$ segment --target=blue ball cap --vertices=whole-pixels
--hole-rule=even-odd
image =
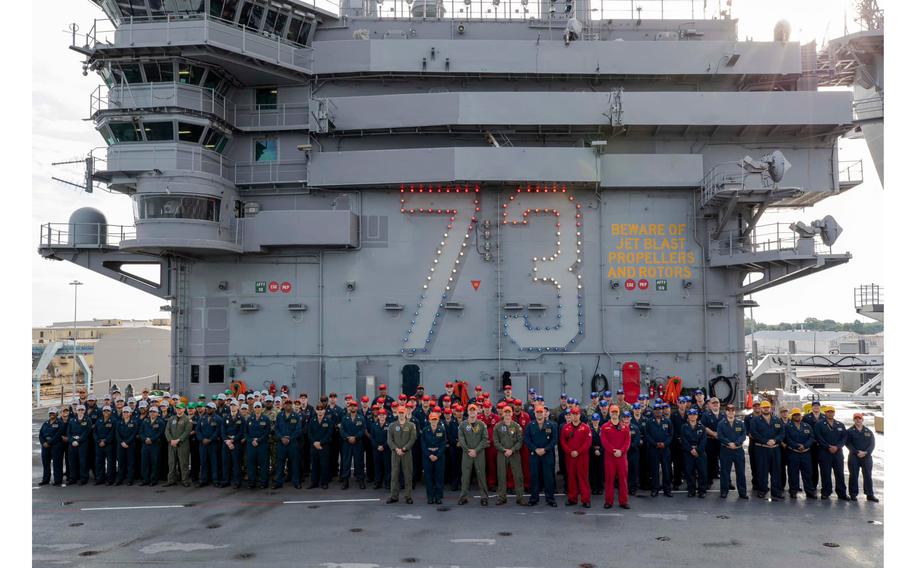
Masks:
[[[618,394],[624,394],[624,389],[622,388],[618,388],[616,392]]]
[[[538,401],[545,401],[544,396],[540,395],[536,395],[535,400]]]
[[[605,400],[601,400],[599,403],[599,406],[602,407],[607,407],[609,406],[609,402]]]
[[[703,395],[704,394],[702,390],[701,389],[697,389],[695,392],[696,395],[701,394]]]
[[[561,393],[560,397],[561,399],[565,399],[567,398],[567,394],[563,392],[564,393]]]
[[[650,398],[645,394],[641,394],[638,396],[638,400],[647,400]]]
[[[596,392],[591,392],[590,394],[590,398],[593,399],[597,398],[598,397],[598,393]]]
[[[612,395],[611,391],[607,390],[604,393],[604,397],[611,397]]]
[[[689,398],[686,396],[680,396],[678,400],[679,402],[683,402],[684,403],[689,401]]]
[[[600,421],[601,419],[601,417],[599,413],[593,413],[591,417],[592,421]]]
[[[631,412],[627,411],[624,411],[622,414],[623,417],[631,417]]]
[[[697,409],[692,408],[687,411],[687,415],[697,415],[698,413]]]
[[[632,406],[633,409],[641,409],[641,404],[636,402],[637,403],[633,403]]]
[[[663,404],[663,402],[661,398],[656,398],[655,400],[655,404]]]

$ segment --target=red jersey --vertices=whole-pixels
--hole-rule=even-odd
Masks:
[[[579,455],[587,455],[589,449],[592,443],[592,435],[589,425],[580,422],[578,426],[574,426],[571,422],[567,422],[562,428],[560,435],[560,443],[561,447],[567,454],[573,451],[579,452]]]
[[[624,456],[631,445],[631,433],[629,428],[621,422],[615,425],[610,420],[601,427],[600,435],[601,441],[604,448],[606,456],[613,456],[613,450],[620,450]]]

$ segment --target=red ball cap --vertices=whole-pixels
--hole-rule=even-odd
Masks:
[[[425,402],[429,402],[430,400],[430,396],[426,395],[424,395],[421,400]]]
[[[387,385],[385,384],[380,384],[378,388],[380,389],[378,390],[387,390]]]
[[[483,407],[486,408],[492,408],[492,404],[491,401],[487,400],[486,399],[483,403]]]
[[[443,401],[447,401],[451,402],[451,397],[448,395],[444,395],[442,399]]]
[[[407,400],[407,396],[404,394],[400,394],[398,398],[398,399],[402,401],[406,401]]]
[[[353,398],[353,395],[349,394],[346,394],[344,398],[346,399],[344,400],[349,400]]]
[[[446,382],[445,385],[446,388],[453,388],[453,386],[454,386],[452,382]]]
[[[365,395],[361,397],[361,402],[365,402],[363,403],[369,402],[369,400],[370,400],[368,396]]]
[[[399,405],[400,404],[396,401],[393,401],[391,404],[391,406],[393,409],[398,407]]]
[[[497,403],[496,407],[501,410],[502,409],[507,407],[507,406],[506,402],[500,402],[498,403]]]
[[[432,412],[434,412],[438,413],[442,412],[442,410],[439,406],[435,406],[432,408]]]
[[[451,415],[453,412],[451,407],[444,409],[444,414],[446,414]]]
[[[416,403],[412,400],[409,400],[406,405],[409,408],[414,408],[416,407]]]
[[[386,415],[387,413],[388,412],[384,409],[386,408],[379,408],[376,412],[377,415]]]
[[[474,410],[476,411],[478,409],[477,405],[472,403],[468,405],[468,409],[469,411],[473,409]]]
[[[480,392],[484,389],[479,385],[476,385],[478,386],[475,386],[475,390],[476,392]]]
[[[570,414],[580,414],[581,412],[580,408],[576,407],[575,407],[570,410]]]

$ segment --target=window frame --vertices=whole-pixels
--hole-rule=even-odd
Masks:
[[[277,136],[262,136],[253,139],[252,152],[253,152],[252,161],[255,163],[276,162],[280,161],[278,138]],[[260,159],[257,155],[257,145],[264,141],[274,141],[274,159]]]

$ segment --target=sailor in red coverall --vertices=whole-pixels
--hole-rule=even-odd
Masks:
[[[614,496],[614,484],[617,477],[619,484],[619,503],[622,508],[629,509],[628,500],[628,469],[627,454],[631,441],[631,433],[628,425],[622,423],[619,418],[620,410],[619,406],[614,405],[609,407],[610,420],[601,427],[600,436],[604,451],[605,481],[605,499],[604,508],[608,509],[613,506]]]
[[[580,421],[581,409],[576,406],[569,411],[569,420],[562,428],[560,435],[560,450],[565,453],[565,461],[567,468],[567,506],[578,504],[579,492],[582,504],[585,508],[590,508],[590,501],[591,491],[589,481],[589,449],[592,443],[592,434],[589,426]]]
[[[483,404],[483,412],[478,415],[478,419],[484,423],[487,427],[490,444],[485,450],[487,483],[488,487],[495,487],[498,485],[497,472],[497,451],[493,443],[493,430],[497,423],[501,420],[501,416],[493,411],[493,407],[490,400],[486,399]],[[502,411],[499,407],[498,411]]]

